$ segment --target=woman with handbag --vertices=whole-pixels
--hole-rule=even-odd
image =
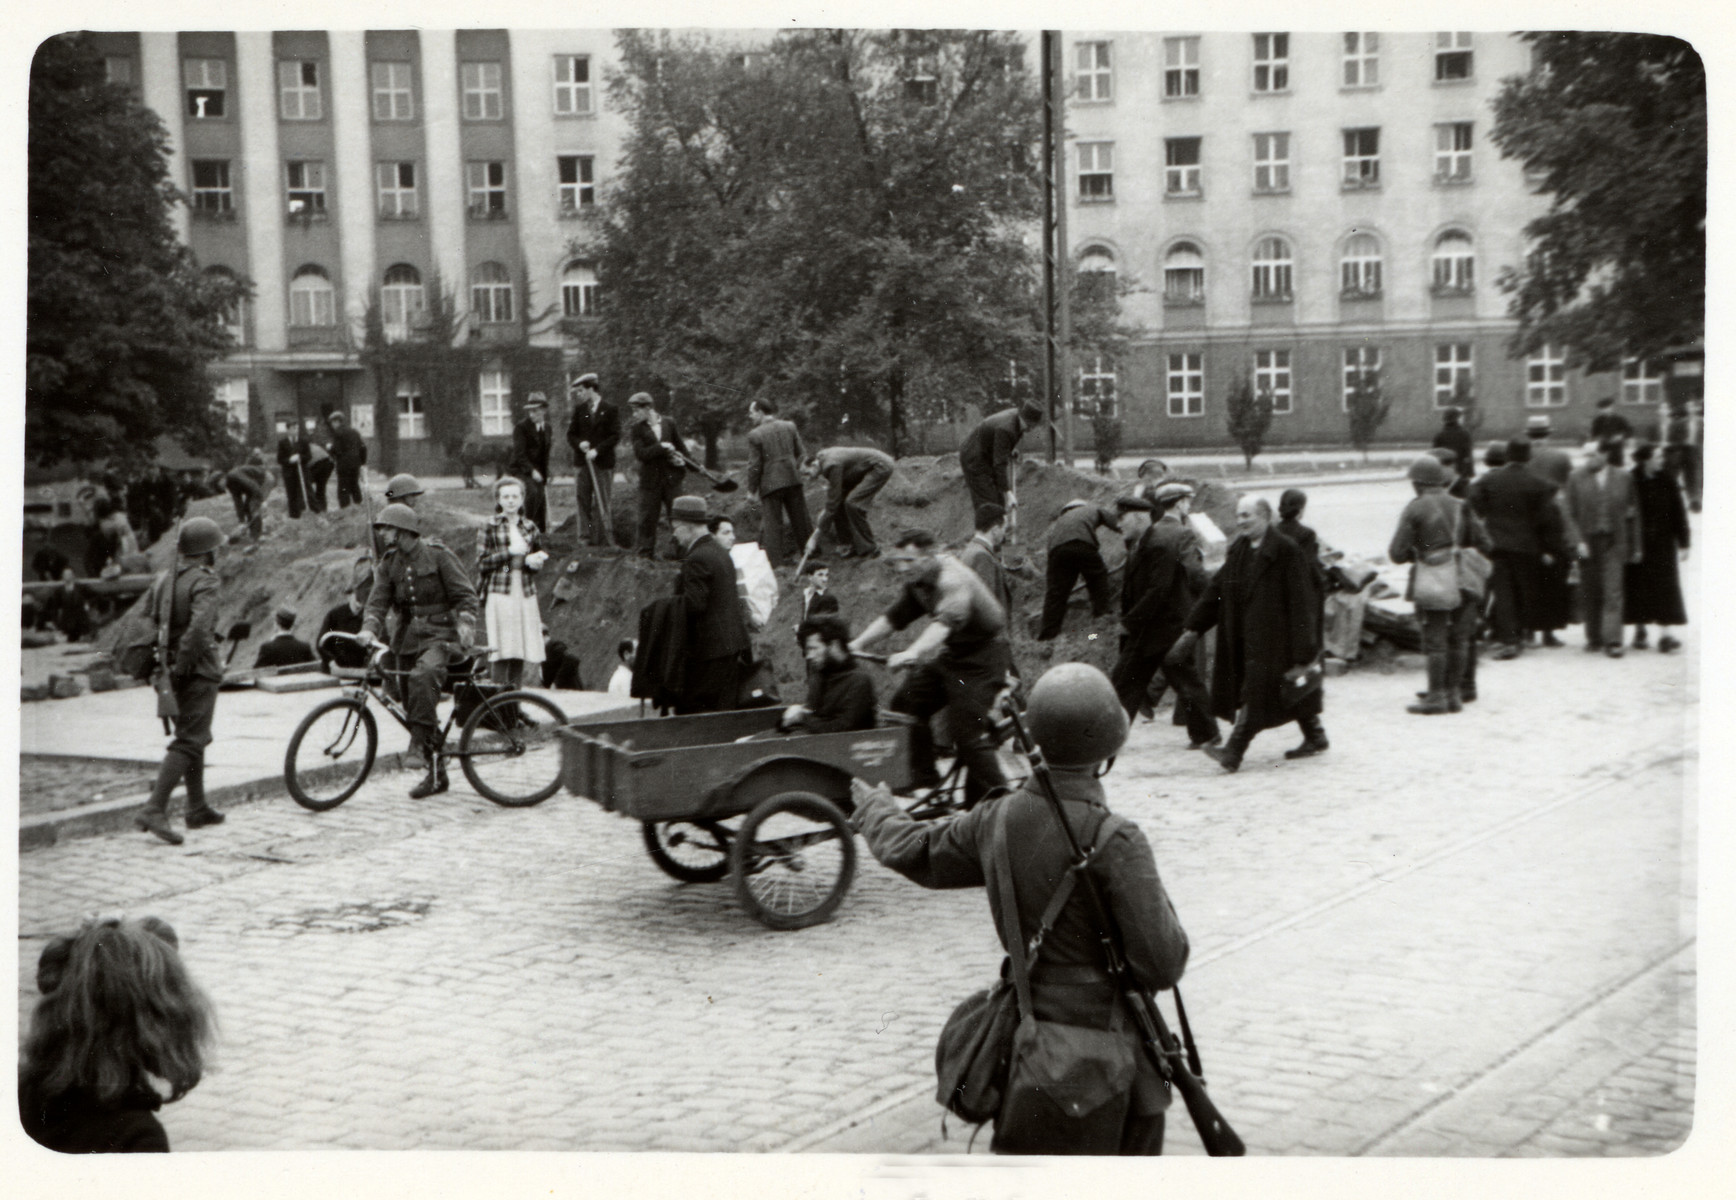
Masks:
[[[1415,606],[1427,662],[1427,692],[1406,710],[1414,714],[1431,715],[1461,712],[1473,650],[1472,641],[1491,565],[1492,541],[1468,505],[1445,492],[1451,480],[1447,469],[1431,455],[1412,463],[1407,474],[1417,495],[1401,513],[1387,556],[1394,563],[1413,563],[1407,594]]]
[[[879,861],[927,888],[986,887],[996,931],[1008,956],[997,988],[965,1000],[943,1032],[937,1059],[943,1105],[971,1120],[994,1119],[993,1152],[1009,1154],[1159,1154],[1169,1096],[1159,1071],[1143,1050],[1126,1000],[1105,969],[1100,935],[1090,902],[1071,865],[1070,845],[1050,803],[1034,783],[970,810],[941,826],[914,821],[885,789],[856,782],[853,823]],[[1094,847],[1087,870],[1109,908],[1127,963],[1139,986],[1151,993],[1177,984],[1187,960],[1189,944],[1157,873],[1151,846],[1137,825],[1108,811],[1099,769],[1127,739],[1128,719],[1109,679],[1093,666],[1071,662],[1054,667],[1032,688],[1025,718],[1045,760],[1064,814],[1081,846]],[[980,1046],[971,1057],[988,1069],[974,1072],[948,1052],[965,1041]]]
[[[521,684],[526,662],[541,665],[545,656],[543,630],[533,576],[546,562],[549,554],[541,548],[542,535],[536,524],[523,515],[526,488],[516,477],[502,476],[494,485],[497,513],[483,531],[479,560],[480,577],[478,591],[484,602],[484,621],[488,645],[493,648],[493,680],[515,689]]]

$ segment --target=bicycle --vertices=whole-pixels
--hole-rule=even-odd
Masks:
[[[532,690],[507,690],[485,678],[487,647],[474,652],[467,669],[448,672],[447,685],[454,689],[454,702],[439,735],[441,760],[457,759],[468,782],[480,795],[504,807],[525,807],[541,803],[557,790],[561,781],[561,755],[555,731],[568,722],[559,706]],[[377,702],[409,733],[410,724],[404,704],[385,686],[389,678],[404,683],[411,671],[380,666],[380,653],[373,654],[366,668],[332,666],[330,672],[347,683],[342,695],[317,705],[301,721],[288,743],[284,771],[286,787],[297,804],[316,812],[330,811],[351,797],[368,778],[376,759],[380,734],[369,701]],[[331,632],[319,640],[322,649],[335,640],[370,647],[357,635]],[[446,750],[447,736],[456,724],[461,725],[456,750]]]

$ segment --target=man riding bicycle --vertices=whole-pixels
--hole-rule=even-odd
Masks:
[[[388,609],[398,612],[398,628],[392,648],[398,662],[411,664],[404,688],[404,701],[412,733],[427,759],[427,775],[409,791],[417,799],[448,790],[448,779],[441,751],[437,712],[440,692],[449,661],[470,654],[478,615],[478,596],[464,568],[452,551],[436,541],[421,539],[418,515],[406,505],[395,503],[384,506],[373,524],[382,546],[359,637],[379,646]]]
[[[973,807],[991,788],[1007,785],[995,747],[993,711],[1012,669],[1011,649],[1005,633],[1007,614],[976,573],[949,554],[936,554],[934,536],[921,528],[901,532],[887,560],[907,580],[900,598],[851,643],[850,650],[859,654],[926,614],[934,619],[909,647],[886,658],[888,668],[912,668],[891,699],[891,710],[917,718],[909,742],[914,787],[934,787],[940,782],[929,719],[944,708],[948,710],[957,753],[966,765],[965,803]]]

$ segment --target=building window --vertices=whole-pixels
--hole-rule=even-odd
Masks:
[[[1113,418],[1118,415],[1118,402],[1116,382],[1116,369],[1114,361],[1103,356],[1093,356],[1081,361],[1078,392],[1075,404],[1075,413],[1085,417],[1104,416]]]
[[[427,416],[422,395],[417,384],[409,381],[400,381],[396,389],[397,435],[400,440],[419,440],[428,438]]]
[[[1435,78],[1436,82],[1468,80],[1473,77],[1472,33],[1468,32],[1437,32],[1435,36]]]
[[[119,86],[130,86],[133,81],[133,60],[129,57],[104,57],[105,82]]]
[[[1346,242],[1341,262],[1341,295],[1347,298],[1360,298],[1378,296],[1382,290],[1382,257],[1379,241],[1370,233],[1356,233]]]
[[[1269,394],[1272,401],[1272,411],[1276,414],[1289,414],[1292,410],[1291,351],[1287,349],[1255,350],[1253,387],[1255,395]]]
[[[414,162],[383,162],[377,164],[378,211],[383,219],[414,219],[419,213],[419,199],[416,182],[416,171]]]
[[[238,439],[245,439],[249,421],[249,396],[248,379],[235,377],[216,380],[214,389],[216,404],[223,412],[228,431]]]
[[[224,118],[226,105],[226,61],[219,59],[186,59],[183,64],[184,81],[187,97],[187,115],[194,119]]]
[[[1275,236],[1261,239],[1255,247],[1252,270],[1252,298],[1256,301],[1288,302],[1292,299],[1293,261],[1291,250],[1285,239]]]
[[[368,439],[375,437],[375,406],[371,403],[356,403],[349,406],[350,427],[361,437]]]
[[[1201,192],[1201,137],[1165,139],[1166,163],[1166,194],[1172,196],[1198,196]]]
[[[1261,33],[1253,35],[1254,62],[1253,73],[1253,90],[1258,93],[1288,91],[1288,33]]]
[[[1082,142],[1078,144],[1079,168],[1078,175],[1079,199],[1083,202],[1095,202],[1113,200],[1113,142]]]
[[[233,193],[231,183],[231,163],[227,160],[206,160],[196,159],[191,161],[192,189],[192,209],[195,213],[215,215],[228,215],[233,213]]]
[[[1526,406],[1534,408],[1561,407],[1567,403],[1564,351],[1546,343],[1527,359]]]
[[[596,272],[591,266],[583,264],[571,264],[564,271],[561,284],[563,311],[565,317],[589,317],[597,314],[599,294]]]
[[[381,296],[382,325],[387,341],[402,341],[408,338],[412,329],[425,308],[425,294],[421,274],[412,266],[400,263],[389,268],[385,273]]]
[[[1290,190],[1290,134],[1286,132],[1254,134],[1254,188],[1257,193],[1286,192]]]
[[[1346,87],[1371,87],[1379,84],[1379,34],[1375,32],[1348,32],[1343,34],[1342,84]]]
[[[1076,43],[1076,80],[1075,100],[1086,103],[1107,102],[1112,99],[1111,44],[1105,41],[1093,41]]]
[[[1104,304],[1113,302],[1117,293],[1117,268],[1112,252],[1101,246],[1092,246],[1083,251],[1080,257],[1078,271],[1078,289],[1081,301],[1087,304]]]
[[[1166,392],[1167,415],[1171,417],[1199,417],[1204,413],[1203,353],[1199,352],[1170,353],[1167,357]]]
[[[482,371],[479,378],[481,430],[483,436],[507,436],[512,432],[511,385],[510,373],[503,370]]]
[[[1469,396],[1473,385],[1472,345],[1468,343],[1437,344],[1435,354],[1434,407],[1440,409],[1453,406],[1461,392]]]
[[[304,121],[319,120],[322,115],[318,62],[311,60],[288,60],[277,63],[281,118],[287,121]]]
[[[935,72],[937,68],[932,61],[925,59],[916,67],[916,72],[904,80],[904,96],[907,101],[918,105],[931,106],[938,102],[938,93],[939,81]]]
[[[592,111],[592,91],[589,70],[589,57],[584,55],[562,55],[555,58],[554,111],[557,115],[589,115]]]
[[[461,64],[462,109],[464,120],[499,120],[503,114],[502,70],[500,62],[466,62]]]
[[[560,210],[565,215],[594,205],[593,155],[566,155],[557,157],[559,187],[558,192]]]
[[[1437,295],[1457,295],[1471,292],[1474,285],[1474,245],[1470,236],[1463,231],[1449,230],[1436,240],[1432,258],[1432,290]]]
[[[502,219],[507,217],[505,167],[504,161],[467,162],[468,212],[473,219]]]
[[[1349,411],[1351,397],[1360,385],[1378,390],[1381,365],[1381,352],[1379,347],[1363,345],[1345,348],[1343,358],[1343,375],[1342,402],[1344,411]]]
[[[1379,186],[1379,127],[1343,129],[1343,186],[1348,189],[1370,188]]]
[[[1657,404],[1662,401],[1665,372],[1664,368],[1656,363],[1629,357],[1622,360],[1622,388],[1621,399],[1624,404]]]
[[[1172,37],[1164,39],[1164,98],[1169,99],[1193,97],[1200,93],[1200,39],[1196,37]]]
[[[315,265],[306,265],[298,269],[290,284],[290,325],[298,327],[329,327],[336,324],[334,288],[324,269]]]
[[[510,275],[504,266],[495,262],[484,262],[477,267],[472,275],[471,300],[472,311],[485,323],[504,323],[513,320],[513,287]]]
[[[371,64],[371,76],[374,120],[379,121],[408,121],[413,119],[412,64],[408,62],[376,62]]]
[[[292,160],[286,163],[287,205],[289,214],[308,218],[323,217],[326,210],[326,183],[323,162],[312,160]]]
[[[1166,255],[1164,269],[1164,301],[1166,305],[1190,306],[1203,304],[1205,299],[1205,269],[1203,255],[1195,243],[1184,241],[1174,245]]]
[[[1454,183],[1469,182],[1472,171],[1472,146],[1473,122],[1453,122],[1435,125],[1435,182],[1440,183]]]

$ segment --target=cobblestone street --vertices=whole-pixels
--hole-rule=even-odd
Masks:
[[[861,856],[858,879],[834,923],[797,933],[770,933],[736,907],[729,885],[677,886],[649,862],[634,825],[564,793],[533,810],[503,811],[464,790],[420,803],[404,798],[408,776],[384,772],[337,811],[312,815],[283,800],[238,807],[229,823],[174,848],[122,833],[63,844],[21,857],[20,1022],[34,1001],[34,963],[47,937],[93,909],[159,913],[179,929],[186,958],[217,1003],[223,1032],[215,1071],[163,1116],[176,1150],[359,1148],[964,1152],[971,1131],[952,1121],[944,1139],[932,1095],[933,1038],[955,1001],[993,976],[999,959],[981,892],[925,893]],[[1635,653],[1616,664],[1571,647],[1485,667],[1482,700],[1450,720],[1407,716],[1413,675],[1360,673],[1328,683],[1329,755],[1286,764],[1293,729],[1262,735],[1239,775],[1223,777],[1167,724],[1141,724],[1110,779],[1110,802],[1145,827],[1194,948],[1184,988],[1215,1096],[1256,1155],[1657,1155],[1680,1144],[1692,1123],[1695,1072],[1694,749],[1684,740],[1697,712],[1692,658]],[[1180,1107],[1170,1121],[1172,1152],[1199,1152]]]

